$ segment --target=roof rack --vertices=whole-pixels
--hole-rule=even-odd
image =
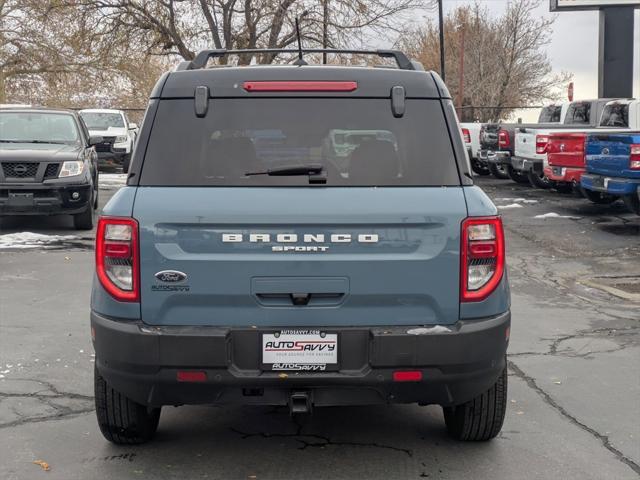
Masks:
[[[280,53],[299,54],[299,49],[250,49],[238,50],[213,49],[200,51],[194,59],[190,61],[183,61],[176,67],[176,71],[203,69],[211,58],[220,58],[228,55],[239,54],[251,54]],[[396,50],[363,50],[341,49],[302,49],[302,53],[352,54],[367,55],[371,55],[386,58],[393,58],[400,70],[425,70],[419,62],[411,61],[403,52]]]

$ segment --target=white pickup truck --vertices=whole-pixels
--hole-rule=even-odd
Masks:
[[[138,128],[136,124],[129,121],[125,113],[121,110],[103,109],[83,109],[79,113],[91,135],[102,136],[103,142],[95,146],[98,155],[100,169],[108,168],[123,167],[126,173],[137,136]]]
[[[555,133],[584,130],[598,127],[606,105],[615,99],[599,99],[593,100],[575,101],[569,104],[563,123],[555,127],[546,125],[541,128],[533,126],[523,127],[516,130],[514,155],[511,159],[512,168],[522,174],[527,175],[532,186],[540,188],[549,188],[554,184],[544,175],[547,157],[546,149],[549,135]]]
[[[486,175],[490,173],[486,167],[482,168],[478,162],[480,150],[480,132],[483,124],[478,122],[465,122],[460,124],[462,134],[472,168],[475,173],[481,175]]]

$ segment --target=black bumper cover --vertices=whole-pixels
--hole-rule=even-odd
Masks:
[[[33,184],[0,184],[0,215],[13,215],[74,214],[84,212],[88,207],[92,198],[92,186],[88,184],[77,185],[54,183],[37,183]],[[72,195],[77,192],[79,197],[73,200]]]
[[[316,406],[410,403],[453,405],[465,402],[485,391],[494,383],[504,368],[510,322],[510,311],[487,319],[463,321],[449,327],[450,332],[416,335],[406,333],[413,327],[350,327],[329,329],[339,334],[339,370],[332,372],[278,372],[260,370],[261,329],[209,327],[152,327],[139,322],[112,320],[92,312],[91,321],[98,370],[111,386],[139,403],[155,406],[189,404],[253,404],[286,405],[292,393],[305,391]],[[200,383],[184,383],[176,380],[178,370],[206,371],[207,381]],[[392,380],[395,370],[420,370],[423,374],[423,381],[397,383]]]

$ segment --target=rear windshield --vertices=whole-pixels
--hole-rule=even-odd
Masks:
[[[210,99],[209,109],[205,118],[196,118],[193,99],[172,99],[160,101],[154,122],[140,178],[140,185],[211,186],[301,186],[310,184],[308,176],[289,176],[245,175],[270,169],[299,165],[321,165],[327,176],[326,186],[435,186],[460,184],[455,158],[439,100],[415,99],[407,100],[405,115],[399,119],[393,116],[389,99],[283,98],[267,98],[239,99]]]
[[[562,106],[547,106],[542,109],[539,116],[538,123],[559,123],[561,119]]]
[[[621,104],[618,103],[606,105],[602,114],[600,126],[613,127],[629,127],[629,122],[628,116],[629,110],[629,104]]]
[[[564,123],[565,124],[570,124],[585,125],[590,124],[590,116],[591,104],[589,101],[584,103],[572,103],[568,108]]]

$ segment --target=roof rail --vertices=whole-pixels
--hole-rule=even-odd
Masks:
[[[220,58],[228,55],[239,54],[250,54],[283,53],[298,54],[300,50],[294,49],[252,49],[238,50],[213,49],[200,51],[194,59],[190,61],[183,61],[176,67],[176,71],[203,69],[211,58]],[[363,50],[341,49],[303,49],[303,53],[351,54],[370,55],[394,59],[399,69],[406,70],[417,70],[417,62],[411,62],[403,52],[396,50]]]

